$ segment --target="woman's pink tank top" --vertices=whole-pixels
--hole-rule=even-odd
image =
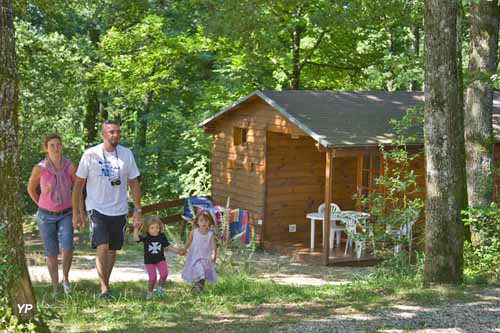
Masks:
[[[43,165],[43,162],[38,165],[41,167],[42,171],[40,179],[40,186],[41,192],[38,203],[38,207],[51,211],[61,211],[71,207],[72,205],[71,199],[71,195],[63,198],[63,203],[60,205],[53,205],[51,198],[51,190],[52,176]],[[72,180],[69,168],[67,168],[65,173],[68,180],[68,184],[72,184]],[[68,193],[72,193],[69,190]]]

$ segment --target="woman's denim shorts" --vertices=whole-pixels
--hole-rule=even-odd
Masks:
[[[59,253],[59,246],[64,250],[73,250],[73,236],[72,213],[71,209],[59,215],[54,214],[45,210],[39,209],[36,216],[36,220],[39,227],[40,233],[44,246],[46,256],[57,256]]]

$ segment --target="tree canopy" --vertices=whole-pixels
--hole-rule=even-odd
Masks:
[[[165,1],[119,1],[115,0],[61,1],[26,0],[17,4],[16,17],[18,68],[20,83],[20,141],[23,189],[32,165],[41,158],[40,139],[43,134],[52,131],[62,134],[69,157],[77,161],[84,148],[99,141],[99,123],[106,118],[119,118],[123,125],[123,142],[135,149],[143,177],[146,201],[177,197],[195,191],[208,193],[210,180],[208,168],[209,140],[195,124],[255,89],[403,90],[422,86],[422,1],[394,0],[382,3],[367,1],[284,1],[250,0],[233,2],[213,0]]]

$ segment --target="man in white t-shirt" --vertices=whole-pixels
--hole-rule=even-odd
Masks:
[[[109,282],[110,277],[116,258],[116,251],[122,248],[127,225],[128,207],[128,201],[127,188],[130,187],[134,210],[133,218],[135,226],[142,222],[141,207],[141,194],[138,178],[140,174],[131,150],[118,144],[120,139],[120,124],[115,121],[105,121],[102,126],[101,136],[104,142],[85,151],[80,161],[76,174],[72,200],[76,202],[80,202],[85,181],[87,190],[86,207],[89,217],[91,240],[92,247],[96,249],[96,267],[100,284],[101,292],[100,296],[104,298],[111,297]],[[81,211],[73,216],[73,226],[82,227],[85,222],[85,212]]]

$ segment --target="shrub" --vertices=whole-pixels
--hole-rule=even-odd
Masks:
[[[393,255],[398,260],[406,258],[407,263],[412,256],[413,228],[419,217],[424,204],[419,195],[422,191],[417,182],[419,175],[412,169],[412,162],[421,156],[421,152],[412,152],[408,150],[408,145],[416,142],[416,138],[408,134],[412,128],[421,124],[423,120],[422,108],[414,108],[408,110],[405,116],[399,121],[395,120],[391,121],[396,134],[389,149],[380,145],[383,165],[383,174],[374,180],[379,190],[371,192],[367,195],[355,196],[362,206],[370,213],[373,224],[373,236],[379,247],[373,251],[375,255],[383,257]]]
[[[475,276],[482,276],[488,278],[500,279],[500,207],[496,203],[492,203],[488,206],[479,208],[470,208],[462,212],[464,224],[468,225],[473,229],[477,231],[479,235],[477,244],[473,246],[470,242],[466,242],[464,249],[464,264],[466,273]]]

